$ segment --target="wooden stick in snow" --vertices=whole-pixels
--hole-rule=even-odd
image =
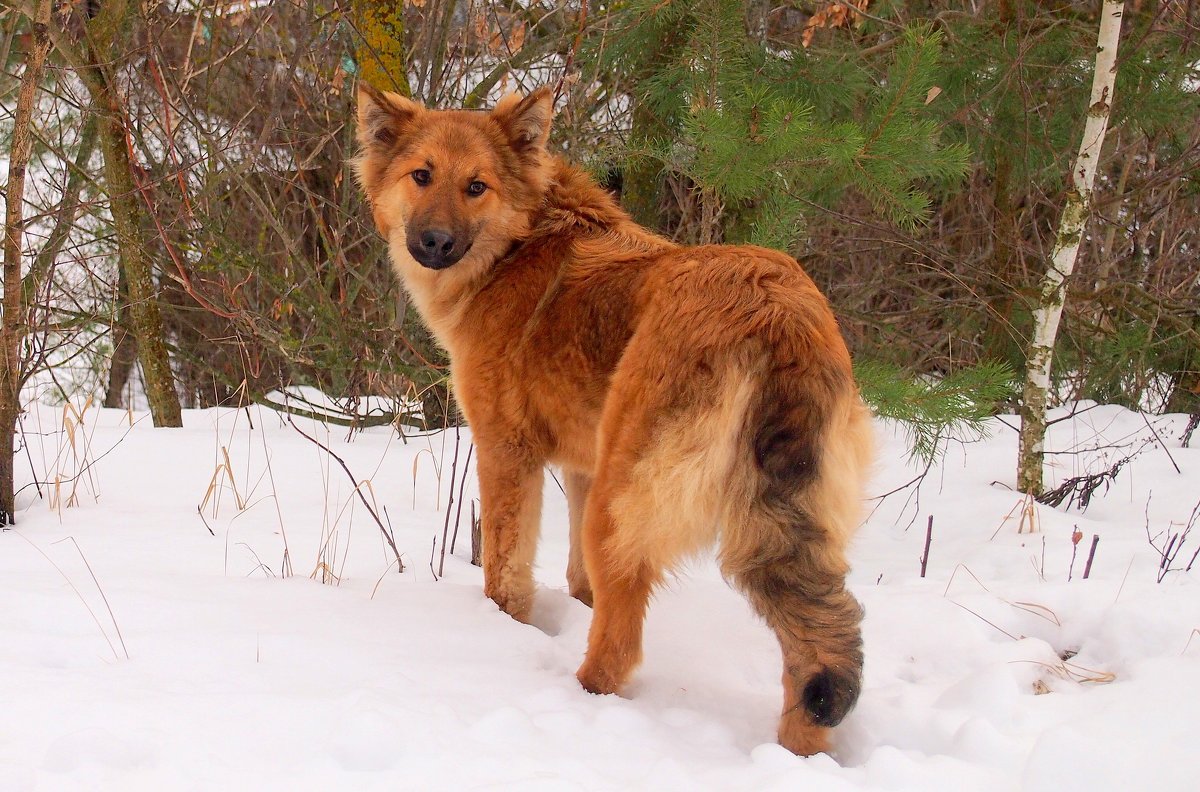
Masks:
[[[1083,579],[1088,579],[1090,574],[1095,554],[1100,538],[1098,535],[1094,535],[1092,541],[1083,575]]]
[[[920,560],[920,577],[925,579],[927,570],[932,535],[933,521],[933,515],[929,515],[923,554]]]

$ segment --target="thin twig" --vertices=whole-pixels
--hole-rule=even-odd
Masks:
[[[1149,421],[1144,412],[1139,411],[1139,415],[1141,416],[1147,427],[1151,432],[1159,443],[1168,457],[1177,473],[1181,475],[1181,471],[1163,440]]]
[[[459,424],[455,424],[455,438],[454,455],[452,460],[451,475],[449,486],[448,500],[444,522],[442,538],[441,552],[439,561],[438,576],[444,575],[444,567],[446,548],[449,532],[450,515],[454,504],[454,491],[456,479],[456,471],[461,442],[460,429]]]
[[[392,550],[400,572],[404,573],[404,566],[399,552],[393,538],[369,502],[362,493],[362,489],[344,460],[322,443],[299,428],[288,414],[287,421],[299,434],[323,450],[340,465],[354,486],[354,491],[377,525],[381,533]]]
[[[464,473],[460,480],[458,506],[456,512],[453,534],[452,535],[450,549],[451,554],[455,553],[456,542],[460,523],[464,492],[469,470],[474,447],[472,442],[468,449],[468,454],[464,466]]]
[[[21,435],[22,443],[30,466],[32,482],[37,489],[39,499],[45,499],[40,485],[37,480],[37,473],[34,464],[29,445],[26,439],[23,424],[22,414],[18,414],[16,426]]]
[[[1073,569],[1077,554],[1078,545],[1082,538],[1082,532],[1075,525],[1072,535],[1072,553],[1068,575],[1068,583],[1073,579]],[[1044,539],[1043,546],[1044,548]]]
[[[932,536],[933,522],[934,518],[931,514],[928,519],[923,555],[920,559],[920,577],[925,578],[926,574]]]

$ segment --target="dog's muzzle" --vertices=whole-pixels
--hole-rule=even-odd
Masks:
[[[407,245],[408,251],[416,261],[424,267],[436,270],[444,269],[459,261],[471,247],[471,243],[462,244],[451,234],[437,230],[425,230],[419,234],[410,236]]]

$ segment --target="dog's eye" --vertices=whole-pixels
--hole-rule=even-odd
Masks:
[[[411,175],[414,181],[420,186],[426,186],[430,184],[432,177],[430,171],[426,169],[418,169],[413,171]]]
[[[487,184],[477,180],[472,182],[468,185],[467,190],[468,194],[475,197],[482,195],[487,190]]]

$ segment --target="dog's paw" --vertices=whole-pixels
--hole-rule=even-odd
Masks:
[[[488,597],[494,601],[501,610],[520,622],[526,624],[530,623],[530,616],[534,600],[534,594],[532,590],[520,593],[509,590],[494,590],[487,593]]]
[[[831,729],[812,724],[799,710],[784,714],[779,726],[778,737],[779,744],[793,753],[802,756],[810,756],[829,751]]]
[[[618,679],[605,668],[586,659],[575,676],[583,688],[590,693],[598,695],[611,694],[619,694],[622,681]]]

